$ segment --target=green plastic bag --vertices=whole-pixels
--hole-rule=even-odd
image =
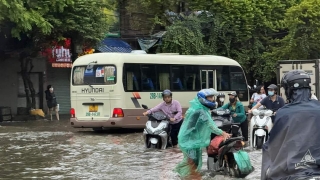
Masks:
[[[240,169],[241,174],[247,174],[251,173],[252,169],[252,165],[250,159],[250,158],[247,152],[242,150],[240,150],[238,151],[233,153],[234,155],[235,160],[238,166],[239,171]]]

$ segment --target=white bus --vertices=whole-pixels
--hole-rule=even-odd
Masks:
[[[122,53],[96,53],[79,57],[73,64],[71,78],[71,108],[70,112],[71,116],[70,121],[72,127],[77,128],[92,128],[96,130],[104,128],[140,128],[144,127],[147,120],[142,114],[145,110],[140,106],[144,104],[151,108],[162,102],[161,92],[166,89],[170,89],[173,93],[173,99],[177,100],[181,103],[184,113],[189,106],[189,101],[193,99],[196,95],[197,91],[204,88],[213,88],[220,92],[224,92],[227,98],[227,92],[236,91],[241,102],[248,107],[249,99],[249,93],[246,78],[242,68],[236,61],[225,57],[209,55],[177,55]]]

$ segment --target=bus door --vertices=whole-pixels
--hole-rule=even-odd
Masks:
[[[200,77],[201,85],[201,89],[206,89],[211,88],[216,89],[216,71],[214,70],[200,70]]]

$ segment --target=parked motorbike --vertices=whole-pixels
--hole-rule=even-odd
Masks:
[[[273,115],[273,111],[272,110],[264,109],[254,109],[252,112],[253,116],[252,116],[250,124],[251,136],[250,141],[250,145],[252,148],[261,149],[263,144],[268,140],[268,137],[273,125],[272,123],[271,116]]]
[[[148,120],[145,127],[143,132],[143,136],[146,148],[162,149],[166,149],[169,139],[170,130],[169,127],[169,119],[163,112],[159,111],[148,115]],[[144,109],[148,109],[149,108],[145,105],[141,105]],[[172,113],[177,115],[177,112]]]
[[[245,157],[243,158],[247,160],[244,162],[238,162],[239,153],[238,152],[243,149],[245,143],[241,140],[243,140],[240,129],[240,123],[233,123],[230,110],[226,109],[227,110],[221,109],[216,109],[212,111],[213,120],[218,127],[222,130],[228,133],[232,134],[232,137],[224,142],[220,142],[217,153],[212,153],[207,151],[208,158],[207,163],[208,170],[218,172],[222,171],[225,175],[229,175],[235,177],[243,177],[247,175],[253,171],[248,154],[244,151],[241,151],[241,157]],[[249,166],[243,169],[243,163],[247,164]],[[214,141],[216,136],[214,135],[211,140],[213,141],[210,144]],[[238,164],[241,163],[241,166]]]

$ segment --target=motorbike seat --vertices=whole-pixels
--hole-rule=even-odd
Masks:
[[[230,144],[232,142],[239,140],[243,140],[243,137],[241,136],[239,137],[235,137],[228,139],[224,142],[223,142],[219,145],[219,149],[220,148],[225,145]]]

